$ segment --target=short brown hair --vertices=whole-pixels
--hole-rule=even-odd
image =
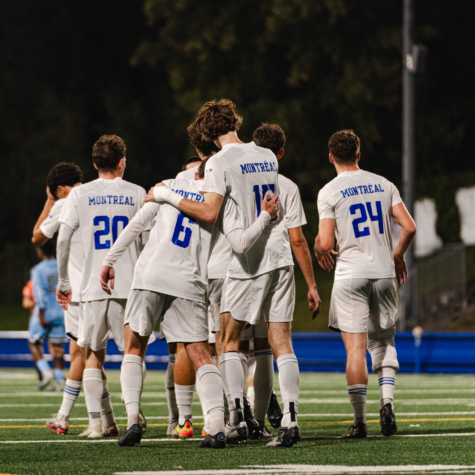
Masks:
[[[346,129],[338,131],[331,136],[328,143],[328,148],[336,163],[343,164],[355,163],[360,150],[360,140],[353,130]]]
[[[276,155],[283,149],[286,142],[286,137],[284,132],[279,125],[275,124],[262,123],[253,133],[253,140],[255,144],[261,147],[269,149]]]
[[[197,122],[195,120],[187,129],[189,136],[190,143],[206,158],[208,158],[220,150],[215,144],[212,140],[205,139],[199,129]]]
[[[235,104],[229,99],[222,99],[218,101],[216,100],[207,102],[200,108],[196,120],[199,130],[205,139],[213,141],[230,132],[237,131],[242,124],[242,117],[237,114],[235,110],[236,108]]]
[[[126,146],[124,141],[119,137],[115,135],[102,135],[96,142],[93,147],[92,156],[93,163],[101,170],[115,170],[120,160],[126,157]]]
[[[202,180],[204,179],[205,175],[205,169],[208,158],[207,158],[203,160],[199,166],[197,171],[199,179]]]

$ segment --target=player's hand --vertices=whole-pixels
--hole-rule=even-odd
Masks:
[[[113,267],[108,267],[110,266],[103,265],[101,269],[100,277],[100,281],[102,289],[108,294],[111,295],[111,289],[114,289],[115,281],[115,272]],[[109,282],[110,284],[110,288],[109,287]]]
[[[313,285],[315,286],[309,288],[308,296],[309,308],[312,312],[312,320],[313,320],[317,317],[320,312],[321,306],[321,300],[318,293],[316,285]]]
[[[162,183],[159,183],[154,186],[150,188],[150,189],[144,200],[144,202],[156,202],[154,195],[154,188],[157,186],[166,186]]]
[[[68,305],[71,303],[72,291],[70,290],[65,291],[57,290],[56,294],[56,298],[58,302],[63,308],[64,310],[68,310]]]
[[[334,260],[332,256],[337,256],[338,254],[339,253],[333,250],[328,254],[321,254],[316,251],[315,252],[316,257],[319,264],[322,269],[330,272],[333,268],[334,264]]]
[[[56,198],[55,197],[51,192],[49,188],[49,186],[46,187],[47,200],[49,201],[56,202]]]
[[[40,314],[39,316],[39,320],[41,325],[43,328],[47,328],[51,327],[52,324],[45,319],[44,316],[45,315]]]
[[[279,206],[280,208],[278,197],[279,199],[279,194],[275,194],[272,198],[270,198],[270,194],[268,190],[261,201],[261,210],[263,211],[267,211],[270,215],[273,220],[277,215],[279,211]]]
[[[406,263],[404,256],[400,256],[395,254],[394,257],[395,269],[397,281],[399,286],[403,285],[405,281],[406,281],[408,277],[408,273]]]

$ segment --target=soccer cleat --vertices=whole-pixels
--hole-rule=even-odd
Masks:
[[[46,371],[45,371],[42,376],[42,380],[38,383],[38,388],[41,390],[45,389],[49,383],[53,380],[54,376],[53,372],[50,370]]]
[[[342,438],[366,438],[367,436],[367,425],[361,422],[356,425],[351,425],[347,431],[342,435]]]
[[[262,434],[262,438],[267,439],[273,438],[273,437],[272,433],[268,430],[264,423],[259,423],[261,434]]]
[[[274,429],[280,428],[283,415],[281,407],[278,401],[277,396],[274,390],[272,391],[267,411],[267,415],[269,422]]]
[[[77,436],[80,437],[88,437],[88,436],[92,431],[90,427],[88,426],[82,433]]]
[[[389,402],[380,410],[380,422],[381,434],[384,436],[390,436],[396,433],[397,429],[395,413],[393,408]]]
[[[225,427],[225,437],[227,442],[231,444],[238,444],[242,442],[246,442],[249,436],[248,429],[247,425],[245,421],[240,422],[237,426],[232,426],[228,420],[228,422]]]
[[[104,437],[119,437],[120,435],[120,431],[116,423],[114,425],[108,428],[104,428],[103,426],[103,431]]]
[[[172,437],[175,439],[184,439],[193,438],[194,433],[192,425],[192,423],[188,420],[187,419],[183,425],[177,424],[177,426],[173,429],[172,433]]]
[[[168,421],[170,422],[169,423],[167,431],[167,435],[170,436],[173,434],[173,431],[178,424],[178,420],[176,419],[172,419]]]
[[[142,434],[146,432],[147,428],[147,422],[145,417],[143,413],[141,407],[139,410],[139,424],[142,430]]]
[[[126,430],[122,436],[118,441],[118,445],[122,447],[125,446],[134,446],[141,442],[142,434],[142,430],[139,424],[133,424],[130,429]]]
[[[91,430],[90,431],[87,436],[89,438],[101,438],[105,437],[103,430],[102,424],[103,423],[99,422],[94,425],[95,426],[88,428]]]
[[[244,415],[244,419],[246,423],[248,428],[249,438],[252,440],[257,440],[263,438],[259,425],[257,421],[253,416],[249,401],[246,395],[243,395]]]
[[[281,427],[278,434],[272,441],[267,444],[267,447],[291,447],[298,443],[301,439],[300,430],[297,422],[291,422],[291,424],[286,428]]]
[[[55,381],[54,385],[49,389],[52,392],[62,392],[64,389],[64,380],[63,382],[59,381]]]
[[[68,421],[64,416],[57,414],[52,414],[52,419],[50,419],[46,421],[46,425],[50,430],[54,430],[56,431],[58,435],[65,435],[68,433],[68,429],[69,425]]]
[[[205,439],[199,444],[199,448],[204,448],[223,449],[227,447],[225,435],[221,432],[220,432],[214,436],[208,434]]]

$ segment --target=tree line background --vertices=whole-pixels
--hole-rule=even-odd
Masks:
[[[262,121],[280,123],[289,138],[280,171],[299,185],[310,225],[305,228],[309,242],[316,236],[318,219],[315,202],[319,189],[335,175],[327,159],[327,139],[337,129],[353,128],[362,140],[362,168],[384,175],[401,188],[402,0],[241,0],[237,2],[216,2],[208,0],[98,0],[94,2],[47,0],[35,2],[3,1],[0,21],[0,188],[2,197],[0,236],[0,308],[19,305],[21,290],[36,259],[30,240],[34,224],[44,204],[47,171],[59,161],[74,161],[82,167],[87,182],[96,177],[90,158],[92,145],[102,133],[115,133],[124,138],[128,146],[126,179],[148,188],[158,181],[175,176],[185,158],[195,153],[187,141],[186,128],[203,102],[215,98],[232,98],[245,120],[239,137],[249,142],[253,131]],[[438,232],[445,242],[460,242],[458,214],[454,199],[456,188],[475,185],[472,139],[473,129],[475,51],[469,1],[415,0],[416,40],[430,49],[427,70],[417,81],[417,197],[434,197],[439,211]]]

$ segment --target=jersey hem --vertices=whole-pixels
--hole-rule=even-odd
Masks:
[[[191,296],[185,294],[181,294],[177,292],[171,291],[168,289],[161,289],[157,287],[145,286],[133,286],[132,285],[131,290],[143,290],[155,292],[160,293],[165,295],[169,295],[174,297],[181,298],[186,300],[195,301],[202,303],[206,303],[206,299],[199,299],[195,297],[189,297]]]
[[[229,273],[225,276],[227,277],[240,280],[247,280],[255,278],[264,274],[266,274],[275,270],[280,269],[291,266],[294,267],[294,262],[290,262],[285,264],[270,268],[265,269],[255,274],[249,275],[241,275],[231,274]]]
[[[395,272],[394,274],[390,275],[380,275],[376,276],[360,275],[343,276],[339,277],[335,276],[334,282],[335,281],[353,279],[369,279],[374,280],[388,278],[396,278]]]

